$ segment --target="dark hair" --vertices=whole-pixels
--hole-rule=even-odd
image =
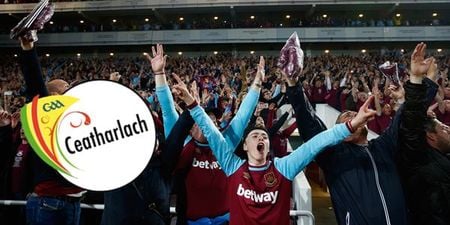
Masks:
[[[338,115],[336,120],[335,123],[336,124],[338,124],[340,119],[342,115],[346,113],[352,111],[350,110],[345,110],[343,111]]]
[[[255,124],[257,123],[253,123],[251,124],[245,129],[243,138],[245,139],[251,131],[255,130],[257,129],[262,130],[266,132],[268,135],[268,132],[266,128],[263,126]]]
[[[246,129],[245,128],[244,134],[238,146],[235,150],[234,153],[239,157],[242,159],[248,159],[246,151],[244,151],[243,146],[244,143],[246,138],[250,132],[257,129],[265,131],[268,135],[268,133],[267,129],[263,126],[259,126],[254,123],[251,124],[250,123]]]
[[[424,122],[424,126],[425,132],[430,132],[434,133],[436,132],[436,128],[437,122],[434,118],[430,117],[427,116]]]

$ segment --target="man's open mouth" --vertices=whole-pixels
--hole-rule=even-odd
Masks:
[[[264,151],[265,147],[264,143],[258,143],[257,148],[257,150],[261,152],[262,151]]]

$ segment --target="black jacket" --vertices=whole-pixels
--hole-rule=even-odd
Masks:
[[[442,153],[427,144],[424,124],[427,113],[426,84],[413,84],[408,82],[405,86],[406,98],[400,129],[399,142],[399,151],[397,157],[398,166],[404,187],[412,224],[423,225],[450,225],[450,160]]]
[[[47,88],[46,88],[36,50],[34,47],[32,50],[26,51],[22,51],[21,58],[21,67],[25,82],[26,88],[27,102],[31,101],[34,96],[38,95],[41,97],[45,97],[49,95]],[[47,181],[54,181],[58,182],[61,186],[66,187],[75,187],[75,186],[62,177],[58,172],[49,166],[42,160],[38,157],[33,150],[30,154],[30,160],[32,165],[33,179],[33,184],[36,185],[42,182]]]
[[[397,225],[408,224],[404,195],[394,159],[397,146],[397,139],[401,110],[393,120],[389,127],[377,138],[369,141],[368,145],[362,146],[343,142],[322,152],[315,160],[324,172],[327,184],[329,188],[338,224],[379,225]],[[300,136],[306,141],[327,128],[316,114],[305,95],[301,86],[287,88],[288,98],[294,109]]]

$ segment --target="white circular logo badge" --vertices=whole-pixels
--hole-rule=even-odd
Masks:
[[[156,136],[154,124],[150,109],[141,97],[134,91],[120,84],[110,81],[99,80],[86,82],[69,89],[59,100],[48,102],[46,108],[44,102],[42,109],[49,112],[63,108],[56,121],[53,128],[49,129],[55,141],[49,142],[57,146],[53,148],[55,158],[59,167],[58,172],[73,184],[89,190],[102,191],[115,189],[125,185],[134,180],[146,167],[152,155],[155,146]],[[75,98],[73,100],[63,98]]]

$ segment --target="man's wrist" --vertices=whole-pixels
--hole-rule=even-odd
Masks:
[[[198,102],[197,101],[193,99],[190,99],[186,101],[187,106],[185,106],[189,109],[187,110],[190,110],[194,108],[198,105]]]
[[[352,124],[352,120],[350,120],[345,123],[345,124],[348,129],[351,133],[354,133],[355,131],[354,126]]]
[[[165,75],[165,71],[163,70],[161,71],[157,71],[153,72],[155,76],[156,75]]]
[[[261,88],[262,86],[262,81],[261,80],[256,78],[253,82],[252,85],[253,86],[255,86],[257,88]]]

